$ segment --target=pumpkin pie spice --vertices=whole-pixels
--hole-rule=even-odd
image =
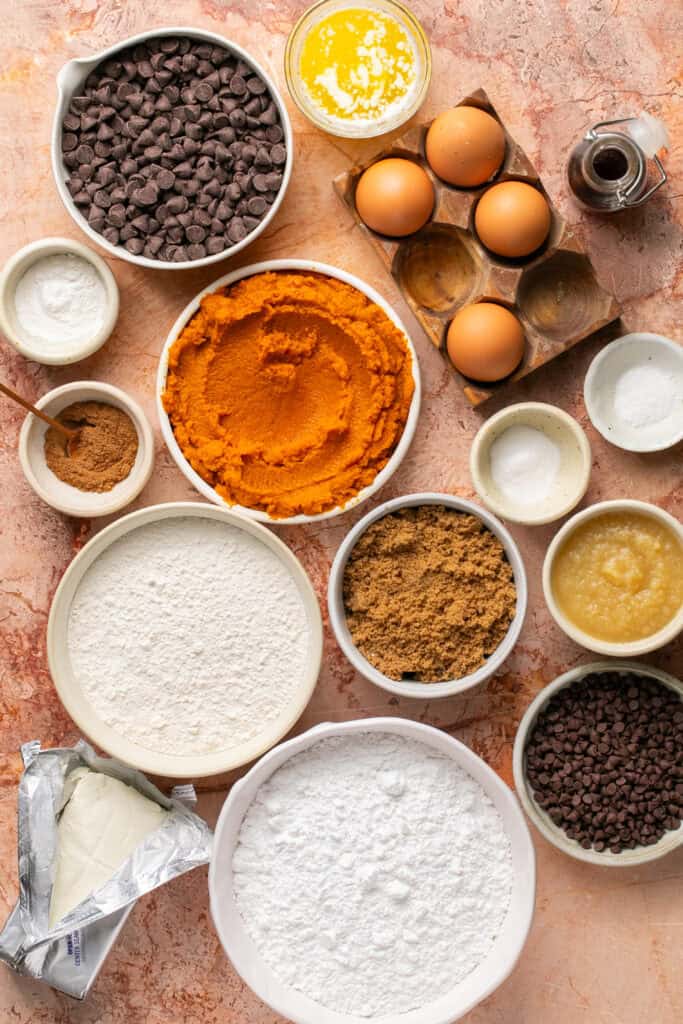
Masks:
[[[82,491],[95,492],[108,492],[129,475],[135,462],[139,444],[137,430],[131,418],[120,408],[98,401],[75,402],[60,412],[57,418],[64,426],[80,431],[75,441],[68,443],[62,434],[50,426],[45,435],[44,448],[46,463],[55,475],[64,482]]]
[[[347,623],[355,646],[373,666],[391,679],[432,682],[461,678],[477,670],[503,641],[515,614],[516,589],[512,570],[500,540],[475,516],[433,504],[397,510],[370,525],[358,540],[347,562],[342,586]]]

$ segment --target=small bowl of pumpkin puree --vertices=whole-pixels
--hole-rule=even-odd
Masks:
[[[683,629],[683,526],[676,518],[654,505],[634,500],[614,500],[596,504],[573,516],[556,535],[547,552],[543,568],[543,586],[546,602],[556,622],[568,636],[587,649],[612,656],[637,656],[657,649],[672,641]]]

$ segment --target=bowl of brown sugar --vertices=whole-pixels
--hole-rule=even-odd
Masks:
[[[361,519],[341,543],[331,570],[328,592],[329,615],[336,638],[348,660],[365,678],[396,695],[421,699],[451,696],[482,683],[497,671],[517,643],[526,611],[527,585],[522,557],[511,535],[493,515],[466,499],[439,493],[417,493],[386,502]]]
[[[19,457],[26,479],[38,496],[55,509],[69,515],[89,518],[113,514],[127,505],[139,495],[151,475],[154,454],[153,435],[148,420],[139,405],[124,392],[106,383],[83,381],[66,384],[50,391],[34,404],[74,434],[71,440],[29,412],[22,426],[19,442]]]

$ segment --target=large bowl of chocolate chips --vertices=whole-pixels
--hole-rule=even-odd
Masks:
[[[57,76],[59,97],[52,132],[52,164],[58,191],[69,213],[89,237],[112,255],[146,267],[182,269],[214,263],[239,251],[259,236],[277,212],[290,179],[293,152],[291,126],[281,95],[263,68],[241,48],[216,34],[191,28],[168,28],[142,33],[92,57],[69,61]]]

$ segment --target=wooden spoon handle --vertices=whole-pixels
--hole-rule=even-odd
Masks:
[[[6,385],[0,382],[0,391],[8,397],[16,402],[65,436],[68,440],[72,440],[76,438],[78,434],[78,430],[73,430],[68,428],[58,421],[34,406]]]

